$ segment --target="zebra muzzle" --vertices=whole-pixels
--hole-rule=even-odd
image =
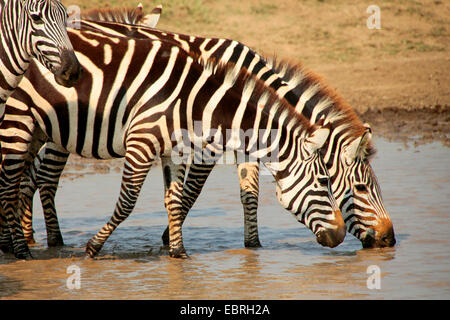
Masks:
[[[69,50],[63,49],[61,55],[61,66],[55,74],[55,81],[59,84],[66,87],[73,87],[78,81],[82,77],[83,69],[77,58],[73,52]]]
[[[334,212],[335,216],[335,229],[327,229],[321,230],[316,233],[316,238],[317,242],[323,246],[333,248],[337,246],[344,241],[346,233],[346,226],[341,214],[342,213],[338,210]]]
[[[363,248],[374,248],[393,247],[396,243],[394,231],[392,226],[386,230],[378,231],[376,235],[374,229],[368,229],[364,238],[361,239],[361,241]]]

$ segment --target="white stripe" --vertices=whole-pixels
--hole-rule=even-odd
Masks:
[[[313,84],[315,85],[312,85],[307,89],[303,92],[296,106],[295,105],[295,109],[297,113],[301,113],[304,107],[306,102],[310,100],[316,93],[320,88],[321,87],[317,84]]]

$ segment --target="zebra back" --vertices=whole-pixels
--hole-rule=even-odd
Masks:
[[[152,10],[150,14],[146,14],[144,13],[142,4],[140,4],[135,8],[114,8],[98,9],[94,9],[87,11],[83,11],[80,16],[81,19],[88,20],[109,22],[130,24],[137,25],[141,25],[149,27],[155,27],[157,23],[162,12],[162,6],[160,5],[156,7]]]

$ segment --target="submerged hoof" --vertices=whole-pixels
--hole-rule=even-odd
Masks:
[[[14,250],[13,249],[12,245],[0,245],[0,250],[4,253],[13,253]]]
[[[63,240],[62,235],[58,234],[60,235],[50,236],[47,239],[47,243],[48,247],[55,247],[64,246],[64,244]]]
[[[184,247],[179,247],[177,248],[173,248],[169,250],[169,253],[170,257],[174,258],[183,259],[188,259],[189,257],[186,252]]]
[[[86,246],[86,250],[85,251],[86,255],[90,257],[90,258],[94,258],[102,248],[102,244],[100,244],[96,242],[91,239],[92,240],[89,240]]]
[[[260,239],[255,239],[253,240],[249,240],[244,242],[245,247],[248,248],[261,248],[262,246],[259,240]]]
[[[17,259],[26,260],[32,260],[33,258],[30,251],[28,250],[23,251],[23,250],[19,252],[15,252],[14,254]]]

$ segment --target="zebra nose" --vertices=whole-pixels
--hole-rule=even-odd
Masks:
[[[67,87],[71,87],[75,85],[82,75],[83,69],[79,62],[74,53],[68,50],[63,50],[61,56],[61,66],[59,70],[55,74],[55,79],[57,83],[63,86]]]
[[[335,228],[333,229],[320,230],[316,235],[317,242],[323,246],[334,248],[335,247],[342,243],[345,237],[346,233],[346,227],[341,214],[339,210],[335,213],[336,217]]]
[[[378,227],[376,231],[372,229],[368,230],[365,237],[361,241],[364,248],[374,248],[391,247],[395,245],[396,243],[395,235],[392,223],[384,223],[383,227]]]

